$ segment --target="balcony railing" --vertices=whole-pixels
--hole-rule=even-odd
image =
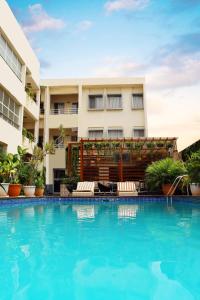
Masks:
[[[68,109],[51,109],[50,112],[51,115],[55,115],[66,114],[78,114],[78,108],[72,108]]]

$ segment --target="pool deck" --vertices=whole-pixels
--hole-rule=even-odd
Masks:
[[[109,196],[79,197],[64,197],[56,196],[34,197],[24,197],[24,196],[16,198],[8,197],[4,198],[0,198],[0,207],[10,205],[12,206],[28,204],[28,205],[33,204],[40,204],[57,203],[90,204],[110,203],[114,204],[115,203],[117,204],[126,203],[126,204],[138,202],[165,202],[169,203],[176,202],[180,202],[196,204],[200,204],[200,196],[184,196],[184,195],[169,197],[160,195],[154,196],[146,196],[148,195],[143,196],[139,195],[140,196],[122,197],[113,196]]]

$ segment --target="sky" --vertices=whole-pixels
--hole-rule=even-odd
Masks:
[[[179,136],[178,143],[179,150],[200,138],[200,0],[56,0],[7,0],[23,29],[41,63],[41,78],[98,77],[125,77],[144,76],[146,80],[146,93],[149,136]]]

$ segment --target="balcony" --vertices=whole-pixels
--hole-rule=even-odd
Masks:
[[[39,118],[39,106],[27,93],[26,96],[26,100],[25,107],[26,109],[32,117],[36,120]]]
[[[65,128],[71,128],[78,127],[78,109],[76,108],[70,108],[68,109],[52,109],[50,110],[50,114],[48,117],[49,128],[58,128],[62,123]]]
[[[75,108],[63,109],[51,109],[50,112],[51,115],[65,115],[78,114],[78,108],[73,107]]]

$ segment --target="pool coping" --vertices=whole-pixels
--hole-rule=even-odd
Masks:
[[[105,196],[85,197],[62,197],[58,196],[32,197],[24,197],[24,196],[16,198],[7,197],[5,198],[0,198],[0,207],[7,206],[13,206],[30,205],[54,203],[79,204],[97,204],[108,203],[115,204],[113,203],[120,204],[140,203],[157,202],[165,202],[171,205],[173,202],[190,203],[200,205],[200,196],[191,196],[179,195],[171,197],[164,196],[160,195],[151,196],[143,195],[137,196],[128,196],[124,197],[112,196]]]

